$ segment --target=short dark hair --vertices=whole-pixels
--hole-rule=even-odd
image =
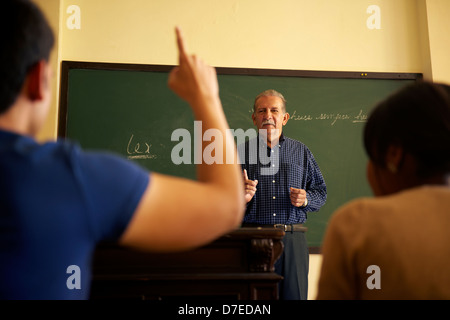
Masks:
[[[0,114],[5,112],[15,101],[20,91],[28,72],[35,64],[44,59],[48,62],[51,50],[54,44],[54,35],[46,19],[39,8],[35,4],[28,0],[2,0],[0,3],[0,37],[2,44],[2,48],[0,51]]]
[[[450,170],[450,86],[443,84],[421,81],[399,90],[377,105],[370,114],[364,130],[364,142],[366,151],[372,161],[380,167],[386,167],[385,158],[389,146],[394,145],[402,147],[406,153],[412,154],[418,164],[417,177],[426,178],[436,174],[447,174]]]

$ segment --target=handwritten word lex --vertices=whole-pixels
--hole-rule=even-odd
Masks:
[[[154,159],[158,156],[151,154],[150,149],[152,145],[145,141],[141,144],[140,142],[135,142],[134,139],[134,134],[132,134],[129,140],[127,147],[127,154],[128,159]]]

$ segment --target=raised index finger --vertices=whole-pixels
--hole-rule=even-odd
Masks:
[[[249,180],[248,177],[246,169],[244,169],[244,178],[245,180]]]
[[[179,54],[179,60],[181,60],[186,57],[186,48],[182,34],[181,29],[178,27],[176,27],[177,46],[178,46]]]

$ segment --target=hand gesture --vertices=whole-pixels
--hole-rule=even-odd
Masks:
[[[291,187],[290,190],[290,196],[291,204],[297,207],[300,207],[308,205],[307,204],[306,191],[303,189],[299,189]]]
[[[179,54],[179,65],[172,70],[169,75],[168,86],[179,96],[190,104],[194,108],[199,105],[198,102],[207,98],[218,98],[219,88],[215,68],[211,67],[203,62],[202,60],[194,55],[188,55],[186,52],[186,48],[183,37],[179,28],[176,28],[177,43]]]
[[[244,174],[245,200],[247,204],[253,197],[257,189],[256,188],[257,183],[258,185],[258,180],[250,180],[248,177],[247,172],[244,168]]]

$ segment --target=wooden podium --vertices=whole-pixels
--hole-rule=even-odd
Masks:
[[[225,299],[232,300],[278,300],[278,284],[282,277],[274,272],[274,263],[281,255],[283,248],[282,239],[284,235],[284,231],[274,228],[239,228],[209,244],[193,250],[174,253],[149,253],[123,247],[113,244],[103,244],[98,247],[95,253],[93,263],[93,274],[90,299],[123,299],[158,300],[180,299],[217,300]]]

